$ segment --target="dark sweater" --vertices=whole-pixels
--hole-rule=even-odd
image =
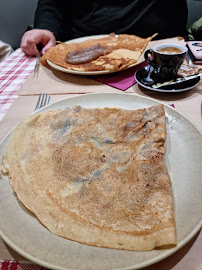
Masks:
[[[72,0],[74,1],[68,0],[39,0],[35,16],[34,28],[47,29],[53,32],[57,40],[64,41],[75,38],[85,36],[101,34],[108,34],[112,32],[119,34],[121,33],[137,35],[141,37],[147,37],[159,32],[157,39],[178,36],[186,36],[187,13],[188,15],[186,0]]]

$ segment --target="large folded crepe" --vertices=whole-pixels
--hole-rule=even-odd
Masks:
[[[166,119],[163,105],[158,105],[151,107],[134,111],[130,110],[112,109],[106,108],[86,109],[76,106],[65,109],[46,112],[30,116],[15,129],[10,139],[3,161],[4,166],[8,171],[11,186],[22,203],[54,234],[82,243],[99,247],[133,250],[150,250],[158,246],[176,244],[176,239],[173,206],[173,196],[171,182],[163,156],[165,152],[164,144],[166,137]]]
[[[55,46],[49,49],[44,55],[41,59],[41,63],[45,65],[47,60],[47,59],[57,65],[64,67],[68,69],[79,71],[100,71],[105,70],[114,71],[118,71],[122,70],[131,65],[136,63],[141,55],[144,51],[148,43],[156,34],[150,37],[146,38],[141,38],[137,36],[133,35],[121,34],[117,36],[113,33],[108,36],[103,38],[92,39],[88,39],[83,42],[79,43],[74,42],[69,44],[62,43]],[[105,47],[108,53],[100,56],[96,59],[90,62],[85,63],[81,64],[70,64],[65,61],[66,56],[69,52],[76,51],[98,45],[98,44]]]

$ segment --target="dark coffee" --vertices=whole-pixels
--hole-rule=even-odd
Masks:
[[[175,47],[167,47],[157,50],[159,52],[165,54],[172,54],[181,53],[183,52],[179,49]]]

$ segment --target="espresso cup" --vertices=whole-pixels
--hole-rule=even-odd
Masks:
[[[179,69],[185,58],[187,51],[187,47],[182,45],[177,44],[173,44],[165,43],[163,44],[159,44],[155,46],[151,49],[147,50],[144,55],[145,59],[148,63],[150,65],[153,67],[153,71],[151,75],[152,79],[156,82],[164,82],[175,78]],[[152,55],[152,60],[151,58]]]

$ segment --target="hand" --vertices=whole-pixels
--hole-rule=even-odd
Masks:
[[[56,41],[55,37],[52,32],[48,30],[34,29],[32,30],[26,31],[22,38],[21,43],[21,48],[23,52],[30,56],[37,56],[39,52],[38,52],[37,48],[37,44],[41,44],[43,48],[42,49],[41,54],[42,52],[42,55],[51,47],[56,45]]]

